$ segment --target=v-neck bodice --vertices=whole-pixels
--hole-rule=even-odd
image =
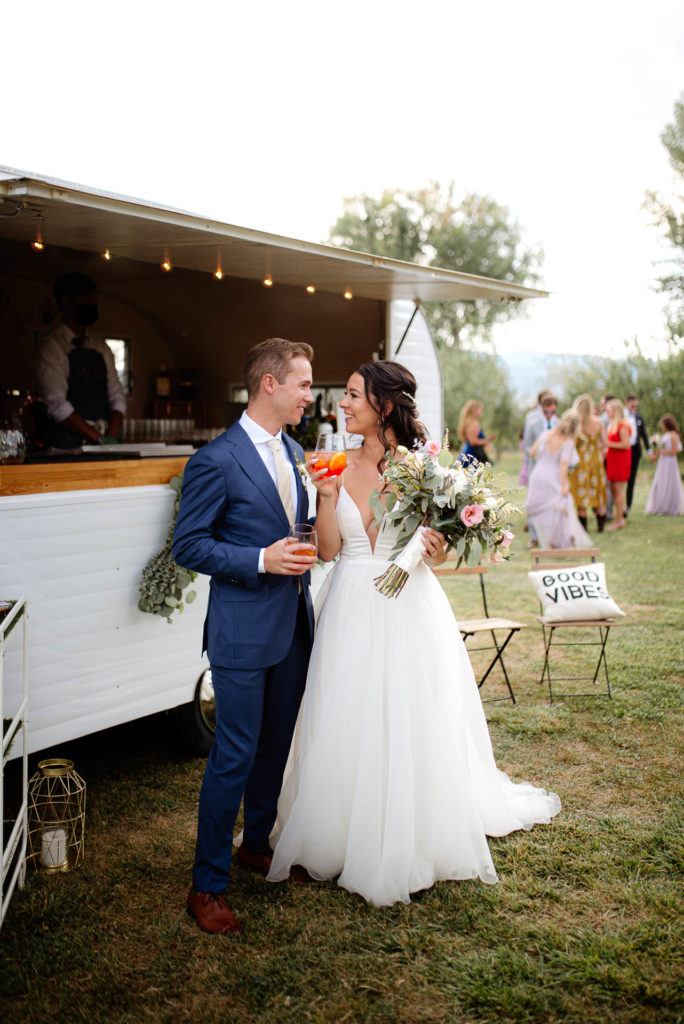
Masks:
[[[342,484],[339,491],[336,511],[337,521],[342,539],[341,555],[350,558],[373,558],[385,561],[389,560],[396,541],[397,528],[385,521],[381,525],[376,541],[374,550],[369,536],[365,529],[361,513],[355,502]]]

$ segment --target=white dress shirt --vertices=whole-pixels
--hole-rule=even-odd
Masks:
[[[637,426],[636,415],[633,411],[625,410],[625,419],[630,428],[630,445],[633,446],[637,443],[637,438],[638,430]]]
[[[239,425],[243,428],[254,445],[277,489],[278,486],[274,458],[267,444],[275,437],[280,440],[284,460],[289,471],[293,506],[296,516],[297,502],[297,489],[295,471],[291,461],[289,453],[282,440],[282,430],[273,435],[266,430],[249,417],[246,411],[243,411],[239,421]],[[265,549],[260,550],[258,570],[261,573],[265,572],[264,563],[264,555]]]
[[[75,333],[64,323],[62,323],[37,343],[35,354],[35,371],[40,394],[47,408],[48,415],[57,422],[61,422],[74,412],[74,406],[67,400],[69,371],[69,356],[74,346]],[[111,411],[117,411],[124,415],[126,410],[126,399],[115,366],[113,353],[102,337],[86,334],[83,347],[96,350],[104,357],[107,375],[107,393]]]

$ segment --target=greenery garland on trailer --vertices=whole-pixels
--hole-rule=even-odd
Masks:
[[[141,611],[162,616],[171,624],[173,612],[182,612],[184,608],[184,600],[188,605],[196,599],[196,591],[190,590],[184,596],[182,591],[197,578],[197,572],[183,568],[176,563],[172,555],[172,543],[182,488],[183,473],[170,479],[169,485],[176,493],[173,516],[166,542],[162,550],[148,561],[143,571],[139,591],[141,595],[138,606]]]

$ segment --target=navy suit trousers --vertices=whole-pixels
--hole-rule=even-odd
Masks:
[[[300,595],[295,631],[290,649],[284,659],[276,665],[254,669],[234,669],[211,664],[217,711],[216,738],[208,759],[199,801],[198,832],[193,884],[196,891],[223,893],[229,880],[234,826],[244,796],[244,846],[249,852],[270,854],[269,836],[274,824],[283,774],[305,685],[311,642],[309,621],[304,597]]]

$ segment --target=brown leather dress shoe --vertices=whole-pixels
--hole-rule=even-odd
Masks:
[[[298,865],[293,865],[290,872],[289,881],[296,885],[307,885],[313,883],[314,880],[305,867]]]
[[[258,854],[247,851],[244,846],[240,846],[237,851],[237,863],[244,869],[259,873],[264,876],[268,875],[271,867],[272,860],[272,856],[264,854]]]
[[[229,932],[242,933],[242,927],[228,906],[223,896],[215,893],[196,893],[191,886],[188,896],[187,903],[188,913],[195,919],[199,927],[204,931],[213,934]]]
[[[241,845],[237,851],[237,862],[243,868],[267,876],[270,870],[272,861],[272,856],[264,854],[257,854],[249,852]],[[311,883],[313,880],[305,868],[295,864],[291,869],[289,879],[293,884],[304,885]]]

